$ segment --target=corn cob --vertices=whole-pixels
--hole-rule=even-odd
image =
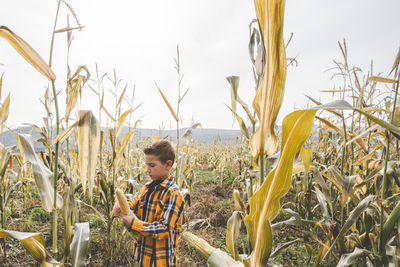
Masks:
[[[130,208],[127,200],[124,194],[121,189],[117,188],[115,192],[117,201],[118,201],[120,208],[122,214],[124,215],[128,215],[130,211]]]

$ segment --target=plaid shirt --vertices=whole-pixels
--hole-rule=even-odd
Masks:
[[[170,176],[164,180],[159,184],[155,186],[154,190],[149,191],[151,182],[147,183],[141,190],[139,195],[135,196],[133,200],[129,205],[138,218],[134,219],[131,228],[138,233],[138,238],[136,243],[134,252],[135,258],[138,262],[138,266],[151,267],[156,267],[167,266],[172,267],[177,265],[177,246],[178,236],[182,224],[184,204],[183,198],[176,184]]]

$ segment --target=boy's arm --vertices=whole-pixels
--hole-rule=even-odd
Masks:
[[[144,236],[149,236],[155,239],[165,239],[169,237],[169,232],[174,228],[181,218],[183,213],[184,206],[184,202],[182,197],[179,191],[175,189],[167,199],[165,203],[163,212],[160,220],[152,223],[145,222],[137,218],[133,219],[131,229],[139,233]]]

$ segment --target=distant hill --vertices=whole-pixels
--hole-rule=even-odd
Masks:
[[[212,143],[216,141],[221,142],[234,142],[237,138],[243,136],[240,130],[211,129],[196,128],[191,130],[192,131],[191,136],[193,140],[197,143]],[[32,138],[36,141],[41,138],[41,137],[33,127],[29,126],[25,126],[17,129],[13,129],[13,133],[9,131],[3,133],[0,137],[0,141],[3,145],[7,147],[16,145],[17,141],[15,135],[17,133],[22,133],[27,134],[32,133]],[[134,140],[135,142],[139,142],[147,137],[158,136],[161,138],[172,138],[174,141],[176,138],[176,130],[165,130],[147,129],[136,129]],[[39,142],[35,142],[35,150],[40,150],[44,149],[43,144]],[[129,131],[128,127],[124,127],[121,133],[120,138],[121,138]],[[183,128],[179,130],[182,137],[188,128]],[[105,131],[105,128],[101,129]]]

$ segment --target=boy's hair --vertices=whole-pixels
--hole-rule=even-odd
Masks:
[[[175,159],[175,151],[170,142],[166,140],[161,140],[155,142],[147,147],[143,150],[145,155],[156,155],[162,163],[166,163],[169,160],[173,161],[171,162],[173,163]]]

